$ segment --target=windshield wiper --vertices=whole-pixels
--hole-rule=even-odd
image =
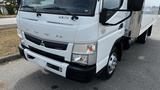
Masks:
[[[48,8],[44,8],[42,9],[53,10],[61,10],[67,13],[67,14],[74,15],[66,9],[65,8],[55,7],[46,7]]]
[[[61,10],[65,12],[70,15],[72,15],[72,18],[70,18],[74,21],[78,20],[79,18],[77,15],[73,14],[65,8],[61,8],[56,6],[54,7],[47,7],[42,9],[53,10]]]
[[[29,6],[30,5],[25,5],[20,7],[25,8],[29,8],[36,12],[37,12],[35,7]]]

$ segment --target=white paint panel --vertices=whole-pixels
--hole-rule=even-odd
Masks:
[[[145,0],[143,10],[143,12],[141,24],[141,30],[139,35],[140,35],[147,30],[150,26],[154,24],[155,21],[159,18],[158,15],[159,10],[160,0]]]
[[[97,60],[97,64],[96,67],[97,65],[96,72],[99,72],[102,68],[106,66],[108,62],[108,58],[111,50],[113,46],[117,39],[118,39],[124,35],[124,31],[125,29],[124,28],[122,29],[118,31],[118,30],[114,32],[99,40],[98,41],[98,50],[97,54],[98,53]]]
[[[97,65],[96,72],[98,72],[107,65],[108,61],[108,58],[111,50],[113,46],[116,41],[117,40],[123,36],[124,36],[125,28],[125,22],[120,23],[119,25],[109,26],[111,25],[106,26],[99,24],[99,30],[98,37],[99,35],[98,45],[97,58],[97,62],[96,67]],[[113,24],[118,22],[122,20],[127,17],[127,13],[126,15],[127,12],[119,11],[117,12],[106,22],[109,23]],[[122,7],[121,8],[123,9],[127,7],[126,3],[128,2],[125,0],[124,1],[124,3]],[[122,23],[123,25],[123,26],[120,30],[119,27]]]
[[[59,62],[55,60],[50,59],[46,57],[40,55],[30,51],[31,50],[25,49],[24,52],[27,59],[28,60],[34,63],[39,65],[44,68],[48,70],[61,76],[66,77],[66,74],[67,68],[69,64],[65,63]],[[58,71],[48,67],[47,66],[46,64],[49,63],[56,66],[60,67],[62,70],[63,71]],[[31,59],[26,56],[29,55],[36,57],[34,58],[36,59]]]

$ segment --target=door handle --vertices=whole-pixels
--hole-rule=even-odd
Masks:
[[[119,30],[123,28],[124,25],[122,24],[124,23],[120,24],[119,29],[118,27]]]

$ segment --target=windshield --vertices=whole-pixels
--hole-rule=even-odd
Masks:
[[[94,15],[96,4],[97,0],[22,0],[22,4],[20,8],[21,11],[36,12],[46,13],[55,14],[61,14],[66,15],[70,14],[79,15]]]

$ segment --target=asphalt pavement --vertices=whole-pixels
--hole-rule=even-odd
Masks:
[[[20,59],[15,61],[3,64],[0,65],[0,90],[160,90],[160,34],[159,27],[160,29],[159,23],[154,26],[154,28],[153,35],[150,37],[145,45],[134,43],[130,50],[124,52],[122,60],[113,76],[110,80],[103,81],[96,78],[94,78],[91,82],[87,83],[81,83],[63,78],[54,74],[45,74],[41,72],[40,67],[36,65],[26,61],[24,59]]]

